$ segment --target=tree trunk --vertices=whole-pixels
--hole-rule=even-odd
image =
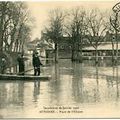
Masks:
[[[82,57],[82,47],[79,52],[79,63],[82,63],[83,58]]]
[[[72,50],[71,61],[74,61],[74,49],[72,47]]]
[[[82,46],[83,48],[82,44],[82,40],[81,39],[83,38],[80,38],[79,51],[79,63],[82,63]]]
[[[112,40],[112,62],[113,64],[115,60],[114,56],[115,58],[115,53],[114,46],[114,42]]]
[[[0,52],[4,51],[3,50],[3,26],[4,14],[2,10],[2,15],[0,19],[1,19],[0,24]]]
[[[116,70],[116,89],[117,93],[116,94],[118,100],[119,97],[119,79],[118,74],[119,76],[118,67],[117,65]]]
[[[56,42],[55,45],[55,63],[58,63],[58,46]]]
[[[95,62],[97,65],[98,61],[98,51],[96,46],[95,51]]]
[[[118,61],[118,46],[117,33],[117,29],[115,34],[117,35],[115,35],[116,41],[116,64]]]
[[[71,60],[74,61],[75,61],[75,46],[73,42],[72,47],[72,51]]]
[[[118,13],[116,13],[115,18],[115,34],[116,46],[116,64],[118,60],[118,46],[117,33],[118,35],[117,29],[117,25],[118,17]]]

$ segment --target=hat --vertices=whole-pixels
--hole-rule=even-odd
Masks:
[[[38,54],[37,50],[35,53],[36,54]]]

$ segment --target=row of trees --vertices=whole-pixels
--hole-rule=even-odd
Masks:
[[[101,13],[99,9],[94,9],[87,11],[83,8],[78,7],[78,8],[73,9],[68,12],[60,9],[55,9],[50,12],[49,17],[49,24],[47,27],[46,26],[44,31],[45,35],[45,39],[48,40],[52,40],[55,44],[55,60],[57,63],[58,59],[58,46],[59,42],[63,37],[64,35],[68,36],[71,44],[72,52],[72,58],[71,56],[72,61],[76,61],[82,62],[82,50],[84,46],[89,44],[95,48],[96,54],[96,63],[98,60],[98,47],[105,39],[106,32],[109,31],[113,33],[114,35],[115,31],[115,30],[113,26],[111,25],[110,16],[114,17],[114,14],[110,15],[106,13]]]
[[[27,6],[22,2],[13,2],[3,1],[5,2],[0,2],[0,53],[4,53],[5,51],[14,52],[22,52],[25,43],[29,38],[30,40],[30,31],[31,33],[30,26],[30,22],[31,20],[29,12]]]

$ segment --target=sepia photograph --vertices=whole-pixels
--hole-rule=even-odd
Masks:
[[[84,118],[85,119],[90,118],[101,119],[120,118],[120,45],[120,2],[115,0],[104,0],[98,1],[88,0],[62,0],[58,1],[52,0],[42,0],[34,1],[30,0],[24,1],[0,1],[0,119],[16,119],[20,118],[25,119],[29,118],[36,119],[80,119]]]

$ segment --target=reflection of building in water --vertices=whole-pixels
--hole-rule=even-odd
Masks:
[[[40,81],[38,80],[39,81],[35,80],[34,83],[34,90],[33,94],[34,98],[34,102],[37,102],[38,98],[38,96],[40,93]]]

